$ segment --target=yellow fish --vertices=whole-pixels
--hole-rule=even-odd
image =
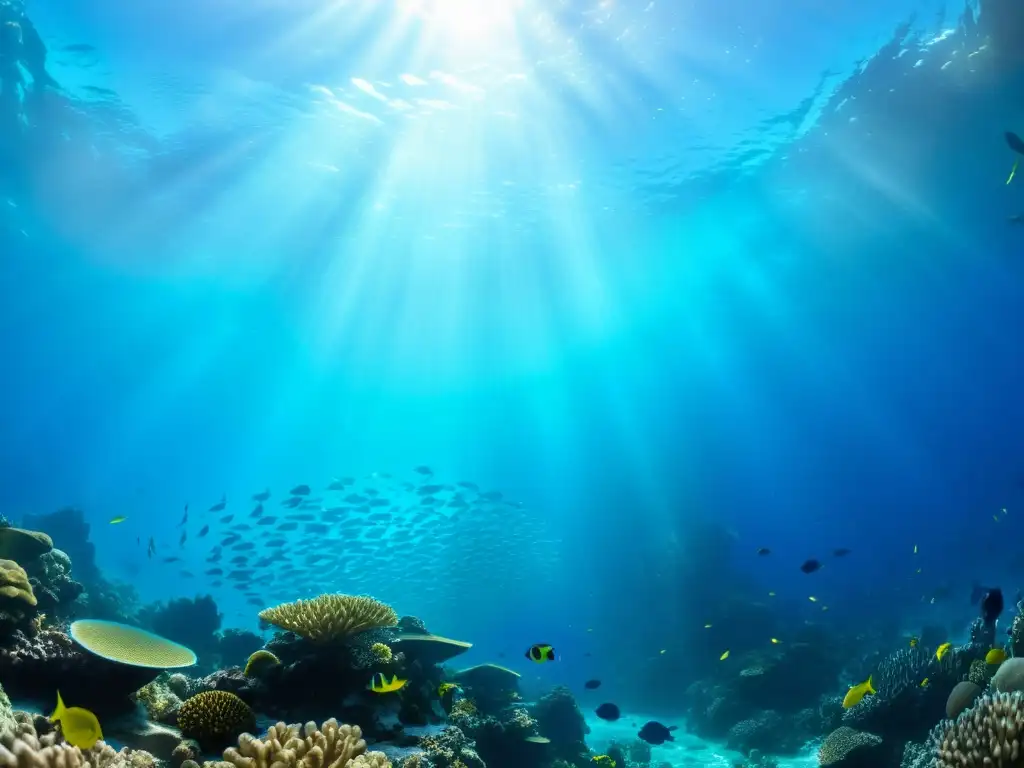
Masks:
[[[83,750],[91,749],[103,737],[100,724],[96,716],[89,710],[78,707],[67,708],[64,703],[58,690],[56,707],[50,718],[50,722],[59,722],[64,739],[73,746]]]
[[[812,602],[817,602],[817,598],[814,596],[810,596],[809,599]]]
[[[546,644],[537,644],[530,647],[525,653],[525,657],[536,663],[552,662],[556,660],[555,652],[553,646]]]
[[[921,688],[925,688],[928,686],[929,682],[929,678],[926,677],[921,681],[920,686]]]
[[[116,516],[109,521],[109,524],[118,524],[122,523],[127,520],[127,516]]]
[[[909,646],[912,648],[916,647],[919,643],[919,639],[916,637],[911,637],[909,641]]]
[[[448,693],[458,688],[457,684],[445,682],[440,685],[438,689],[438,696],[444,697]]]
[[[771,637],[771,643],[774,644],[779,644],[780,642],[778,639],[773,637],[772,639]]]
[[[721,654],[720,659],[720,661],[723,661],[729,658],[730,652],[731,651],[727,650],[725,652]]]
[[[383,673],[378,672],[374,674],[367,688],[373,692],[379,694],[395,692],[403,688],[408,681],[399,679],[396,674],[390,681],[387,681]]]
[[[986,664],[995,665],[1001,664],[1002,662],[1006,660],[1007,656],[1006,652],[1001,648],[993,648],[986,653],[985,660]]]
[[[946,642],[939,646],[936,650],[935,654],[936,660],[941,661],[949,652],[952,646],[951,642]]]
[[[843,708],[848,709],[854,706],[858,703],[867,695],[874,695],[876,692],[873,686],[872,676],[869,676],[868,680],[850,688],[844,698],[842,704]]]
[[[663,654],[662,655],[666,653],[667,649],[663,649],[659,651],[659,654]]]

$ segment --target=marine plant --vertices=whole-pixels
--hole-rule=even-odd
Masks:
[[[280,628],[291,632],[313,642],[328,643],[343,640],[352,635],[372,629],[397,625],[398,618],[396,612],[388,605],[368,596],[353,596],[341,594],[324,594],[309,600],[299,600],[265,609],[258,614],[260,619]]]
[[[194,739],[205,749],[215,750],[224,747],[245,732],[255,729],[255,716],[250,707],[235,694],[225,691],[214,690],[197,694],[184,701],[178,711],[177,723],[184,736]]]

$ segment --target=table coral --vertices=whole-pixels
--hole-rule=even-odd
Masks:
[[[260,619],[280,628],[289,631],[314,642],[328,642],[339,641],[359,632],[382,627],[395,627],[399,619],[393,608],[371,597],[339,594],[325,594],[309,600],[299,600],[265,609],[258,614]]]

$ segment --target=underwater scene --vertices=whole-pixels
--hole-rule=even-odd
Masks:
[[[0,0],[0,768],[1024,768],[1024,168],[1024,1],[996,0]]]

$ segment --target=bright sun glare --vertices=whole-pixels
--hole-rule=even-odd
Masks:
[[[517,16],[523,5],[523,0],[399,0],[399,5],[404,14],[416,16],[423,20],[429,29],[430,36],[442,41],[473,45],[492,45],[510,42],[515,36]]]

